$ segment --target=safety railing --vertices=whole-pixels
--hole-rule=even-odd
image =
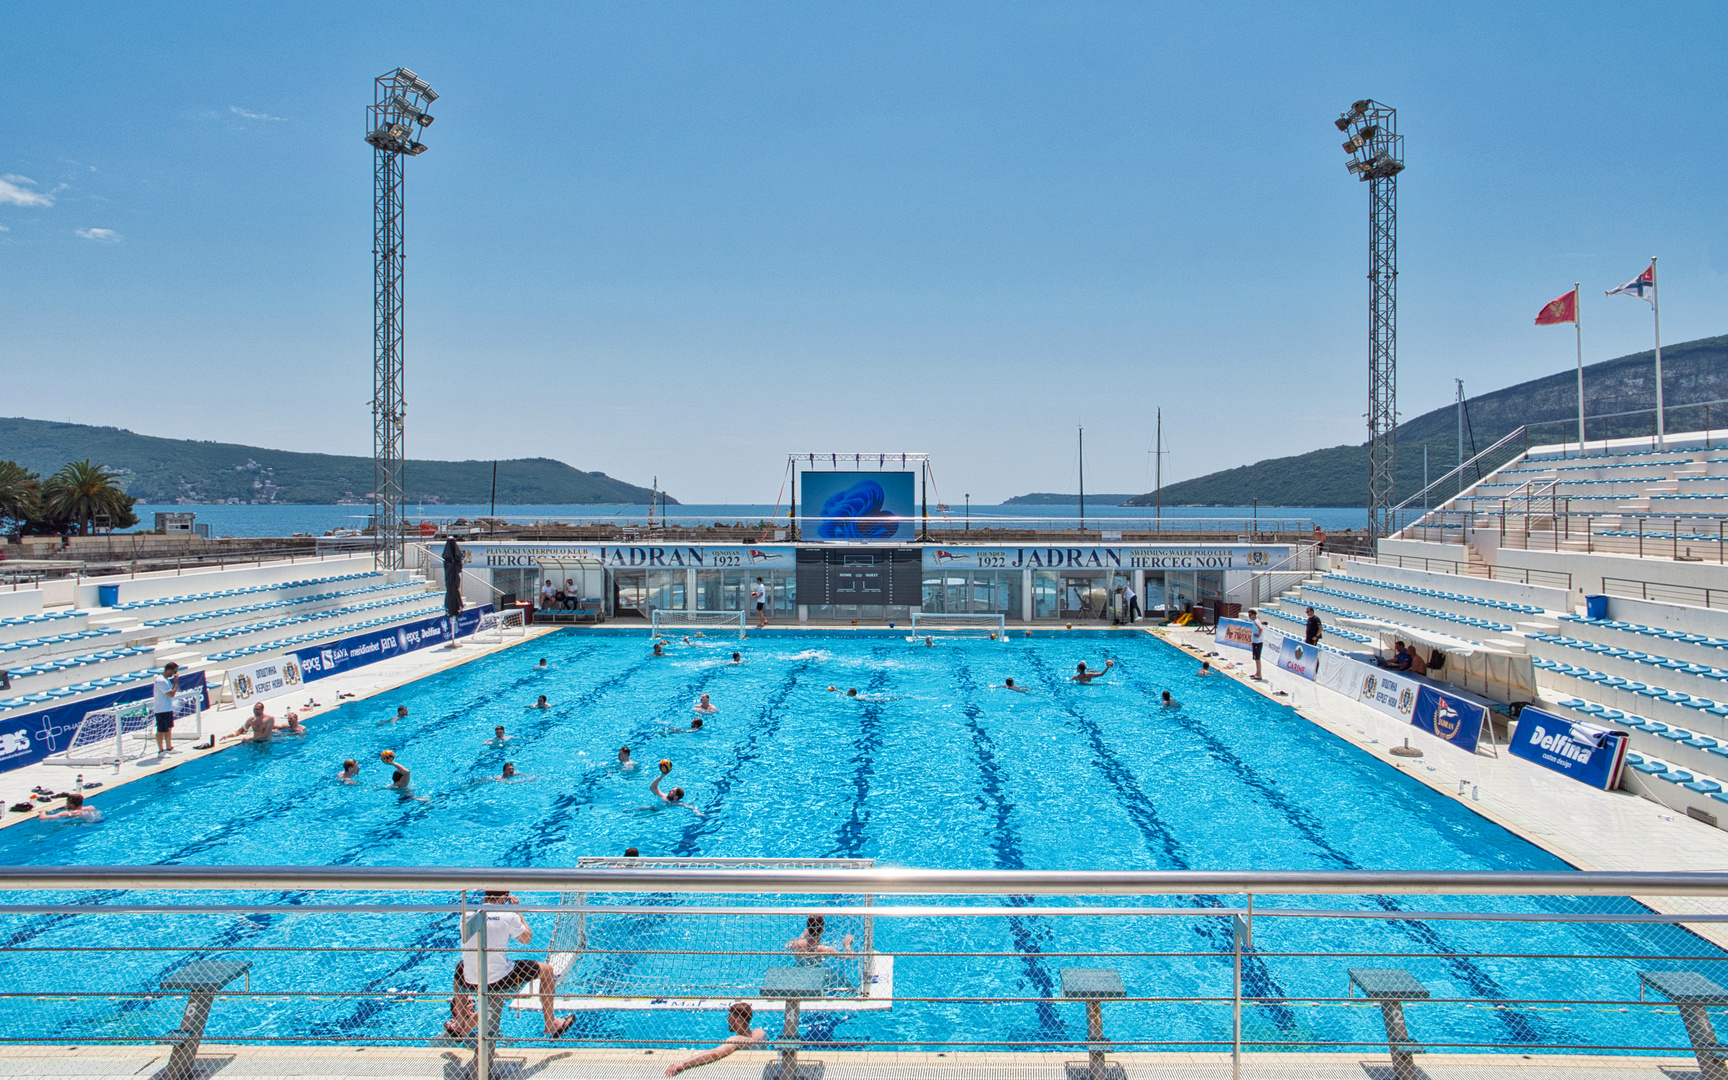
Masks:
[[[1315,571],[1315,559],[1318,549],[1315,544],[1301,544],[1289,555],[1266,569],[1254,571],[1249,578],[1226,592],[1226,601],[1239,604],[1244,609],[1255,608],[1263,605],[1310,577]]]
[[[1497,565],[1488,563],[1394,554],[1380,554],[1367,560],[1383,565],[1526,584],[1568,589],[1572,588],[1573,576],[1570,572]]]
[[[1047,1076],[1064,1063],[1075,1080],[1205,1066],[1250,1076],[1369,1066],[1415,1080],[1415,1053],[1451,1074],[1516,1075],[1560,1064],[1635,1067],[1632,1055],[1714,1075],[1722,1067],[1707,1008],[1728,1003],[1728,875],[1711,873],[1350,873],[362,868],[12,867],[1,870],[0,1055],[29,1052],[37,1072],[124,1071],[183,1080],[246,1057],[238,1072],[308,1075],[654,1076],[700,1067],[713,1076],[811,1078],[831,1069],[864,1075]],[[474,996],[483,970],[491,991]]]

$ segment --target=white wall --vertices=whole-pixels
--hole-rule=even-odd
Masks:
[[[216,591],[297,580],[369,572],[374,568],[373,557],[369,555],[319,559],[314,557],[220,569],[195,569],[78,579],[72,589],[75,603],[81,608],[97,608],[100,585],[119,586],[119,602],[125,602]]]

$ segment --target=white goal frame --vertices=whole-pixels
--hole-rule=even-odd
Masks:
[[[76,727],[66,750],[44,757],[42,764],[76,767],[117,765],[143,756],[154,743],[155,721],[151,698],[121,703],[87,712]],[[192,693],[175,699],[175,716],[177,721],[191,716],[194,720],[192,739],[202,739],[203,693]],[[80,746],[79,738],[89,730],[98,735]],[[177,730],[177,737],[187,734]]]
[[[742,610],[708,611],[694,611],[655,608],[651,611],[650,624],[650,637],[657,638],[668,631],[704,630],[719,629],[729,634],[735,622],[738,640],[747,638],[748,613]]]
[[[480,641],[483,634],[495,635],[495,642],[488,638],[488,642],[502,644],[505,640],[506,632],[513,629],[519,637],[526,637],[526,620],[521,608],[511,607],[500,611],[496,610],[482,614],[471,637],[474,641]]]
[[[913,613],[912,618],[912,633],[914,637],[936,632],[975,631],[984,634],[994,631],[999,641],[1007,641],[1006,615],[999,613],[973,614]]]

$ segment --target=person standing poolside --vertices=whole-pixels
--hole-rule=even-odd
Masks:
[[[737,1051],[766,1041],[766,1030],[759,1028],[752,1029],[753,1011],[750,1003],[739,1001],[732,1004],[728,1010],[727,1023],[732,1034],[718,1046],[676,1063],[667,1066],[664,1076],[670,1078],[684,1071],[721,1060]]]
[[[152,707],[156,726],[156,742],[159,755],[174,753],[172,742],[175,702],[179,692],[177,679],[178,665],[170,661],[164,665],[162,672],[153,679]]]
[[[1312,646],[1318,644],[1323,632],[1323,624],[1313,607],[1306,607],[1306,613],[1305,634],[1304,638],[1305,644]]]
[[[1107,659],[1103,668],[1098,670],[1093,670],[1089,668],[1086,662],[1082,661],[1077,666],[1076,673],[1071,680],[1084,685],[1090,684],[1093,680],[1106,674],[1114,665],[1114,659]]]
[[[1126,620],[1132,626],[1141,616],[1137,595],[1130,586],[1119,586],[1117,591],[1122,600],[1123,608]]]
[[[445,1033],[454,1038],[466,1038],[479,1021],[472,997],[480,980],[480,936],[484,932],[486,951],[485,983],[487,992],[502,997],[538,979],[545,1036],[555,1039],[563,1035],[575,1021],[573,1016],[558,1018],[555,1014],[556,971],[550,963],[526,959],[511,962],[505,954],[511,940],[526,945],[532,942],[532,932],[518,913],[506,911],[488,911],[465,914],[461,928],[462,957],[455,970],[450,1018],[445,1025]],[[506,890],[488,890],[483,898],[486,905],[519,904],[518,900]],[[497,1000],[493,1008],[504,1007],[504,1001]]]
[[[1258,681],[1262,680],[1262,660],[1264,623],[1259,620],[1257,610],[1252,608],[1247,614],[1252,624],[1251,635],[1251,652],[1255,667],[1254,679]]]
[[[222,737],[226,740],[248,735],[252,742],[269,742],[275,732],[275,718],[266,714],[263,702],[254,703],[252,714],[233,734]]]
[[[768,625],[767,606],[769,599],[769,592],[762,578],[758,577],[755,585],[752,589],[752,595],[758,619],[759,628],[764,628]]]

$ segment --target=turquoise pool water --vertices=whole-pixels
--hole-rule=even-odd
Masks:
[[[947,641],[928,649],[891,634],[767,634],[740,643],[718,637],[653,658],[644,632],[564,632],[315,716],[307,738],[239,748],[101,795],[98,825],[24,825],[0,833],[3,863],[568,866],[584,855],[740,857],[866,857],[894,865],[1020,869],[1566,869],[1560,861],[1228,679],[1200,679],[1190,658],[1142,633],[1046,634],[1007,642]],[[1096,951],[1215,953],[1121,961],[1131,996],[1178,997],[1228,993],[1230,931],[1213,898],[1164,898],[1192,914],[1110,920],[1039,916],[875,920],[876,948],[897,955],[897,996],[1024,998],[992,1006],[907,1001],[890,1012],[810,1018],[819,1036],[840,1044],[951,1044],[1085,1038],[1081,1009],[1051,1002],[1062,967],[1096,965],[1057,954]],[[1436,954],[1405,964],[1440,997],[1635,999],[1640,961],[1573,962],[1465,957],[1480,952],[1721,957],[1693,935],[1666,927],[1562,927],[1391,919],[1368,922],[1264,919],[1256,927],[1261,953],[1354,950]],[[449,916],[351,917],[269,915],[254,917],[4,917],[8,946],[61,947],[129,933],[161,951],[111,958],[87,977],[103,991],[140,991],[201,948],[369,944],[436,950],[456,944]],[[254,988],[358,990],[379,994],[365,1003],[225,1003],[222,1024],[251,1037],[365,1037],[384,1026],[401,1037],[436,1031],[437,1013],[404,995],[445,990],[453,960],[447,953],[404,954],[384,969],[364,953],[260,953],[252,956]],[[1673,1016],[1435,1005],[1420,1014],[1418,1036],[1434,1042],[1559,1045],[1658,1045],[1683,1041]],[[1290,1003],[1250,1009],[1249,1037],[1277,1044],[1378,1039],[1378,1012]],[[1228,1009],[1127,1002],[1108,1011],[1112,1038],[1166,1046],[1228,1039]],[[1280,999],[1342,996],[1347,966],[1386,966],[1382,961],[1257,955],[1244,968],[1250,996]],[[85,1003],[34,1009],[11,1024],[11,1037],[48,1030],[56,1040],[131,1031],[154,1005]],[[708,1039],[724,1027],[713,1015],[584,1013],[577,1032],[597,1042]],[[659,808],[646,787],[661,757],[695,809]],[[1601,902],[1486,900],[1511,912],[1604,910]],[[413,799],[387,789],[384,748],[413,770]],[[734,946],[773,949],[799,931],[793,916]],[[1078,661],[1118,666],[1091,687],[1066,681]],[[0,960],[10,985],[31,985],[27,955]],[[691,733],[692,704],[705,692],[721,710]],[[364,765],[357,785],[333,780],[345,757]],[[909,955],[1013,950],[1011,960]],[[1387,896],[1363,906],[1394,914],[1418,903]],[[640,930],[643,941],[671,941],[664,919]],[[643,764],[628,773],[615,760],[621,745]],[[1184,704],[1178,711],[1154,707],[1165,688]],[[495,781],[508,760],[524,778]],[[530,917],[544,941],[552,916]],[[1009,676],[1030,693],[1000,689]]]

